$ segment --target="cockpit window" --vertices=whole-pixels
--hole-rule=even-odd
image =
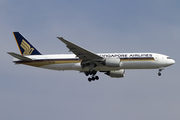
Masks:
[[[167,57],[167,59],[171,59],[173,58]]]

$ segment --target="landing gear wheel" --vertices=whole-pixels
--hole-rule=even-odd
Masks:
[[[92,71],[84,72],[86,76],[87,76],[91,75],[92,76],[88,78],[88,80],[89,82],[97,80],[99,80],[99,77],[97,76],[95,76],[97,72],[98,71],[93,70]]]
[[[164,68],[159,68],[159,70],[158,75],[161,76],[161,73],[163,69],[164,71]]]
[[[94,77],[96,78],[94,79],[99,80],[99,77],[97,76]]]
[[[88,80],[90,83],[92,79],[89,77]]]
[[[158,75],[161,76],[161,73],[159,71]]]
[[[97,76],[91,78],[90,76],[88,79],[89,82],[97,80],[99,80],[99,77]]]
[[[86,72],[85,75],[88,76],[90,74]]]
[[[92,80],[95,81],[95,77],[92,77]]]

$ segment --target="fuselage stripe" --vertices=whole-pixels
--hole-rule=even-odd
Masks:
[[[71,59],[42,59],[30,61],[13,61],[17,64],[24,64],[32,66],[38,67],[46,65],[55,64],[62,64],[75,63],[79,63],[83,60],[77,58],[73,58]],[[122,62],[133,61],[154,61],[154,58],[152,57],[146,57],[148,58],[142,57],[144,58],[120,58]]]

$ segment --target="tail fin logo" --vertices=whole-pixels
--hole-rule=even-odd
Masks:
[[[23,55],[31,55],[31,54],[34,50],[34,48],[30,48],[32,47],[24,40],[23,39],[20,46],[24,49]]]

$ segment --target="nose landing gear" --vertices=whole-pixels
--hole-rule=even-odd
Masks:
[[[161,76],[161,73],[163,69],[164,71],[164,68],[159,68],[159,70],[158,75]]]
[[[159,71],[158,75],[161,76],[161,72]]]

